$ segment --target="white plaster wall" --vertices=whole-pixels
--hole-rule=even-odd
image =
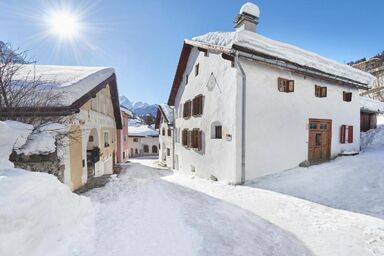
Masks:
[[[160,162],[164,160],[165,159],[166,166],[170,168],[173,168],[173,139],[174,131],[172,127],[171,128],[171,136],[168,136],[168,130],[169,126],[165,121],[160,123],[159,134],[159,142],[160,146],[159,155],[159,160]],[[170,156],[167,155],[167,148],[171,149],[170,150]],[[163,137],[162,133],[163,127],[165,130],[165,134]]]
[[[155,146],[157,147],[159,153],[159,137],[128,137],[128,145],[129,157],[142,156],[149,156],[158,155],[158,153],[156,154],[152,153],[152,147]],[[148,145],[149,147],[149,153],[144,153],[144,145]],[[132,138],[138,138],[138,142],[134,142]],[[138,153],[136,156],[135,152],[135,149],[138,149]],[[133,149],[133,156],[131,153],[131,149]]]
[[[239,181],[239,177],[236,173],[236,165],[238,156],[236,153],[236,146],[237,140],[236,131],[237,107],[236,103],[237,91],[236,89],[237,85],[236,68],[231,67],[231,62],[223,59],[219,54],[211,53],[207,56],[193,47],[180,88],[176,97],[175,104],[176,109],[175,126],[179,133],[180,141],[175,144],[175,154],[178,164],[175,168],[181,171],[189,173],[194,169],[197,175],[202,177],[209,178],[211,174],[221,180],[225,179],[235,183]],[[181,144],[181,131],[185,128],[191,129],[200,128],[203,132],[203,152],[196,152],[195,150],[186,148]],[[200,94],[204,94],[203,112],[202,116],[183,119],[181,112],[180,105]],[[219,120],[223,128],[223,139],[219,140],[211,138],[211,123]],[[212,72],[215,76],[217,83],[214,88],[210,90],[207,85]],[[195,63],[199,63],[199,75],[195,77]],[[228,142],[225,138],[227,134],[233,137]],[[188,85],[185,84],[186,74],[189,74]]]
[[[333,84],[294,73],[274,67],[241,59],[241,63],[246,73],[246,153],[246,180],[296,167],[301,162],[308,159],[308,122],[310,118],[327,119],[332,119],[332,132],[331,157],[335,157],[343,151],[359,151],[360,140],[359,136],[360,124],[358,90]],[[354,142],[350,144],[340,144],[340,128],[342,124],[354,126]],[[293,93],[287,93],[279,92],[277,88],[277,81],[278,77],[295,80],[295,88]],[[315,97],[315,84],[327,87],[327,97],[323,98]],[[352,102],[343,102],[343,91],[353,92]]]

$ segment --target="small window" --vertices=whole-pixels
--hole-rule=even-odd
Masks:
[[[143,147],[144,151],[144,153],[149,153],[149,146],[148,145],[144,145]]]
[[[327,129],[327,124],[320,124],[320,129],[325,130]]]
[[[315,140],[316,146],[321,146],[321,138],[322,134],[320,133],[316,133],[316,137]]]
[[[167,134],[170,138],[171,134],[171,130],[172,129],[168,128],[167,133]]]
[[[315,123],[310,123],[309,125],[309,129],[314,130],[312,129],[317,129],[317,124]]]
[[[109,147],[109,132],[104,132],[104,147]]]
[[[155,145],[153,145],[152,148],[152,153],[157,154],[158,152],[157,146]]]
[[[189,118],[191,115],[191,102],[189,99],[188,101],[184,103],[183,112],[183,117],[185,118]]]
[[[167,156],[170,156],[170,150],[171,149],[167,148]]]
[[[127,140],[127,137],[125,135],[124,137],[124,142],[128,141]]]
[[[165,128],[162,128],[162,135],[165,136]]]
[[[188,84],[189,75],[187,74],[185,78],[185,84]]]
[[[202,115],[203,111],[203,95],[198,95],[200,96],[196,96],[193,100],[193,106],[192,111],[194,116]]]
[[[340,143],[343,144],[349,143],[353,143],[353,126],[343,125],[342,125],[340,129]]]
[[[278,89],[280,92],[284,92],[288,93],[290,92],[294,92],[294,80],[290,80],[282,78],[278,78]]]
[[[138,149],[135,149],[135,154],[138,154]]]
[[[204,56],[207,57],[208,57],[208,51],[206,51],[208,50],[204,51]]]
[[[344,90],[343,95],[343,101],[347,102],[351,102],[352,98],[352,92],[345,92]]]
[[[315,96],[318,97],[327,97],[327,87],[323,86],[325,87],[321,86],[315,85]]]
[[[199,63],[195,65],[195,76],[198,76],[199,74]]]
[[[133,138],[133,142],[138,142],[138,138]]]
[[[216,127],[215,125],[215,133],[214,138],[217,139],[222,139],[222,127],[221,125],[217,125]]]

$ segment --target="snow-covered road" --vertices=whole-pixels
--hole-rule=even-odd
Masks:
[[[224,201],[166,180],[166,176],[173,176],[172,172],[143,165],[146,161],[139,161],[140,163],[127,164],[123,173],[103,188],[95,189],[86,194],[97,206],[93,251],[90,255],[111,255],[115,256],[122,255],[148,256],[152,255],[161,256],[218,255],[222,256],[229,255],[313,255],[303,243],[289,233],[262,219],[251,212]]]

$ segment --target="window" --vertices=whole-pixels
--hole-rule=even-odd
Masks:
[[[214,127],[214,138],[217,139],[222,139],[222,126],[220,125],[218,125]]]
[[[138,154],[138,149],[136,147],[135,152],[135,154]]]
[[[345,92],[344,90],[343,95],[343,101],[347,102],[351,102],[352,98],[352,92]]]
[[[149,153],[149,146],[148,145],[144,145],[143,147],[144,153]]]
[[[133,138],[133,142],[138,142],[138,138]]]
[[[202,131],[198,129],[194,129],[191,131],[189,131],[190,136],[189,147],[197,150],[200,151],[202,150]]]
[[[349,143],[353,143],[353,126],[343,125],[342,124],[340,131],[340,143],[343,144]]]
[[[183,131],[182,129],[182,145],[187,147],[189,143],[188,142],[188,129],[184,129]]]
[[[199,74],[199,63],[195,65],[195,76],[198,76]]]
[[[158,152],[157,146],[155,145],[153,145],[152,148],[152,153],[157,154]]]
[[[104,132],[104,147],[109,147],[109,132]]]
[[[183,117],[185,118],[189,118],[191,115],[191,102],[189,99],[188,101],[184,103],[183,112]]]
[[[165,136],[165,128],[162,128],[162,135]]]
[[[128,137],[124,136],[124,142],[126,142],[127,138]]]
[[[327,97],[327,87],[324,86],[324,87],[316,85],[315,86],[315,96],[318,97]]]
[[[196,96],[193,100],[193,106],[192,111],[194,116],[201,115],[202,115],[203,111],[203,95],[198,95],[200,96]]]
[[[167,133],[167,134],[170,138],[171,134],[171,130],[172,129],[168,128]]]
[[[187,74],[185,78],[185,84],[188,84],[189,75]]]
[[[278,89],[280,92],[284,92],[288,93],[290,92],[294,92],[294,80],[290,80],[282,78],[278,78]]]
[[[125,159],[126,155],[125,151],[124,153],[123,151],[123,159]]]
[[[171,149],[167,148],[167,156],[170,156],[170,150]]]

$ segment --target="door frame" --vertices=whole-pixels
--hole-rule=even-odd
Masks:
[[[333,125],[332,119],[327,119],[313,118],[309,118],[308,121],[308,154],[307,152],[308,161],[312,163],[318,163],[330,160],[331,156],[331,151],[332,147],[331,142],[332,144],[332,123]],[[312,122],[327,122],[329,127],[330,127],[328,131],[328,153],[327,158],[326,160],[312,161],[309,160],[309,156],[310,138],[310,131],[311,133],[310,127],[310,123]]]

